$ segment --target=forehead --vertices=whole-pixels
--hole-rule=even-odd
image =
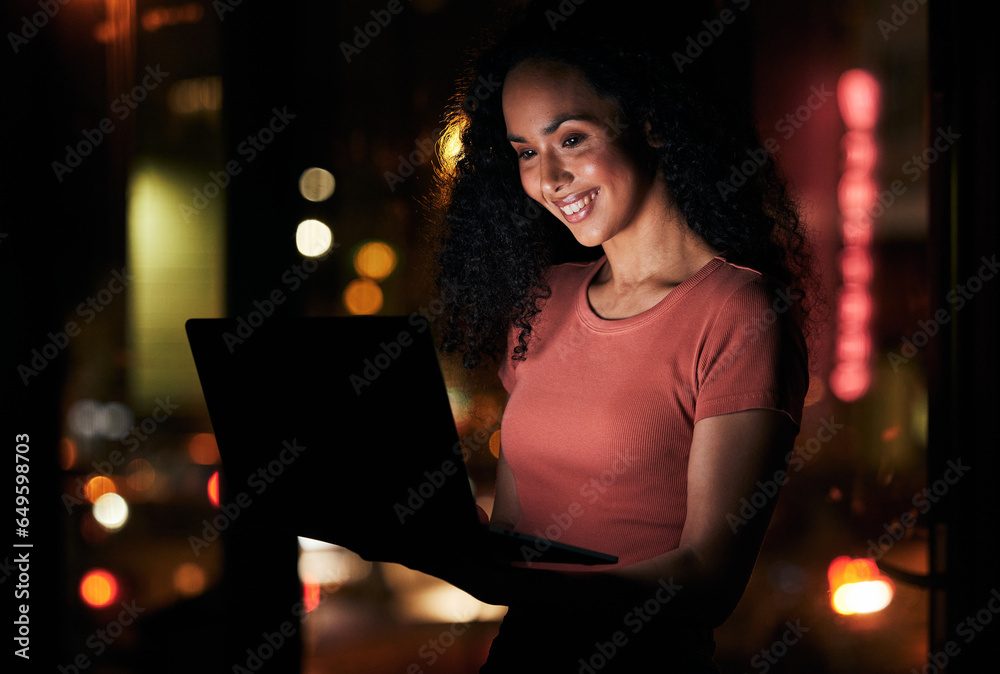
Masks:
[[[599,95],[579,69],[563,63],[531,60],[520,63],[509,72],[504,82],[503,95],[503,109],[508,128],[513,124],[519,125],[530,122],[534,126],[543,126],[558,114],[571,114],[597,118],[610,117],[617,107],[613,102]]]

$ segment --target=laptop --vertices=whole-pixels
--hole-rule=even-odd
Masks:
[[[398,561],[420,556],[451,560],[459,556],[509,562],[585,564],[614,564],[614,556],[487,525],[480,522],[447,391],[430,331],[411,324],[407,316],[362,316],[354,317],[264,318],[253,325],[245,319],[191,319],[186,322],[187,333],[223,464],[224,502],[242,491],[265,526],[284,527],[294,534],[343,546],[372,561]]]

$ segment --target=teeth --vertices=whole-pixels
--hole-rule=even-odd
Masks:
[[[567,206],[561,207],[561,209],[566,215],[570,215],[576,213],[587,206],[596,196],[596,192],[594,195],[589,195]]]

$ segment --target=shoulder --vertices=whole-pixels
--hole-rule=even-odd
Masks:
[[[801,295],[788,289],[775,279],[757,270],[731,262],[720,257],[720,264],[704,283],[699,284],[699,290],[712,305],[718,309],[721,315],[756,315],[769,310],[795,315],[794,309]]]
[[[600,259],[592,261],[574,262],[568,262],[550,266],[546,268],[541,277],[542,284],[548,288],[545,302],[549,304],[574,297],[596,272],[605,259],[602,255]]]
[[[710,316],[706,325],[705,338],[717,358],[722,351],[730,358],[751,351],[770,351],[805,357],[806,348],[800,325],[802,295],[769,276],[756,270],[725,261],[712,275],[711,282],[702,289],[706,293],[696,304]]]

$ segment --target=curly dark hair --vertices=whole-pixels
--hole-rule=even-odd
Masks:
[[[564,225],[525,194],[520,181],[516,155],[508,142],[501,103],[504,77],[518,64],[529,59],[574,66],[600,95],[614,102],[621,113],[622,140],[652,172],[660,168],[672,197],[690,228],[729,260],[765,273],[804,296],[795,311],[803,329],[815,294],[810,285],[810,258],[801,217],[770,154],[763,150],[747,104],[736,102],[726,91],[732,84],[711,74],[717,65],[708,56],[694,63],[676,61],[677,51],[661,32],[652,43],[610,27],[596,0],[588,0],[599,20],[588,20],[585,3],[570,17],[554,14],[552,9],[530,9],[511,30],[475,56],[448,114],[449,130],[461,143],[453,164],[441,169],[441,229],[436,254],[438,287],[449,299],[440,329],[442,352],[460,352],[465,368],[474,368],[486,358],[495,361],[507,351],[506,336],[512,325],[519,330],[512,358],[523,361],[540,301],[550,295],[543,274],[553,263],[599,259],[602,249],[579,246]],[[757,160],[739,186],[729,183],[734,170],[750,158]]]

